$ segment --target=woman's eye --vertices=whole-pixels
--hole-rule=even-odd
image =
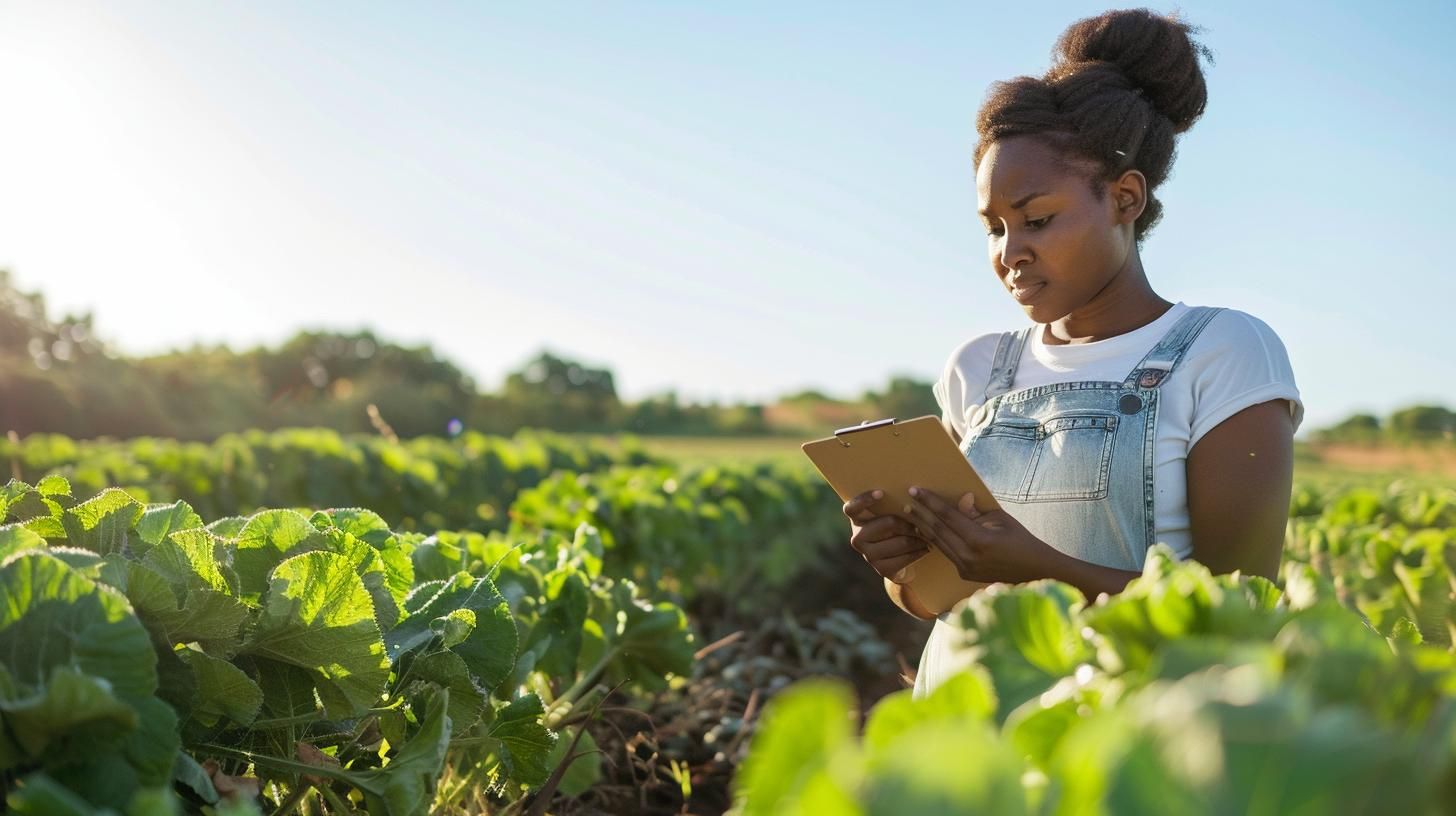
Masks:
[[[1044,228],[1052,219],[1054,215],[1049,215],[1039,219],[1026,221],[1028,227],[1034,230]],[[1000,232],[994,227],[987,227],[987,236],[999,236]]]

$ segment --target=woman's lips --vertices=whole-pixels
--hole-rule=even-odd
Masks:
[[[1037,296],[1045,286],[1045,282],[1041,282],[1024,286],[1013,286],[1011,292],[1014,298],[1020,303],[1027,303]]]

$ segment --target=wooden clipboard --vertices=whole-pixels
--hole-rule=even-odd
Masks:
[[[873,489],[883,489],[884,497],[871,507],[877,515],[900,514],[910,501],[909,487],[919,485],[953,502],[968,491],[974,494],[976,505],[982,512],[1000,507],[937,417],[924,416],[902,422],[886,419],[840,429],[831,437],[804,443],[800,447],[843,501]],[[934,546],[927,554],[907,567],[896,580],[911,589],[917,601],[932,615],[940,614],[988,584],[961,579],[952,563]]]

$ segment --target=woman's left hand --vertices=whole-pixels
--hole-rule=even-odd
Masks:
[[[983,512],[976,509],[973,494],[967,493],[955,504],[925,488],[911,487],[911,504],[905,508],[905,517],[918,527],[924,539],[940,550],[957,570],[963,580],[987,583],[1000,582],[1018,583],[1048,576],[1050,563],[1059,552],[1032,534],[1014,518],[1001,509]]]

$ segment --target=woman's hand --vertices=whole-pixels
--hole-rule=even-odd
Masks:
[[[981,512],[975,507],[973,494],[967,493],[955,504],[925,488],[911,487],[911,503],[905,510],[907,517],[913,520],[920,536],[941,551],[956,569],[962,579],[986,583],[1001,582],[1015,583],[1049,577],[1051,567],[1061,553],[1035,536],[1004,510]]]
[[[896,515],[874,515],[869,508],[884,495],[882,490],[874,490],[856,496],[844,504],[843,512],[851,521],[850,546],[861,554],[873,569],[883,577],[899,583],[907,582],[908,576],[901,574],[905,567],[922,557],[928,552],[930,546],[911,523]]]

